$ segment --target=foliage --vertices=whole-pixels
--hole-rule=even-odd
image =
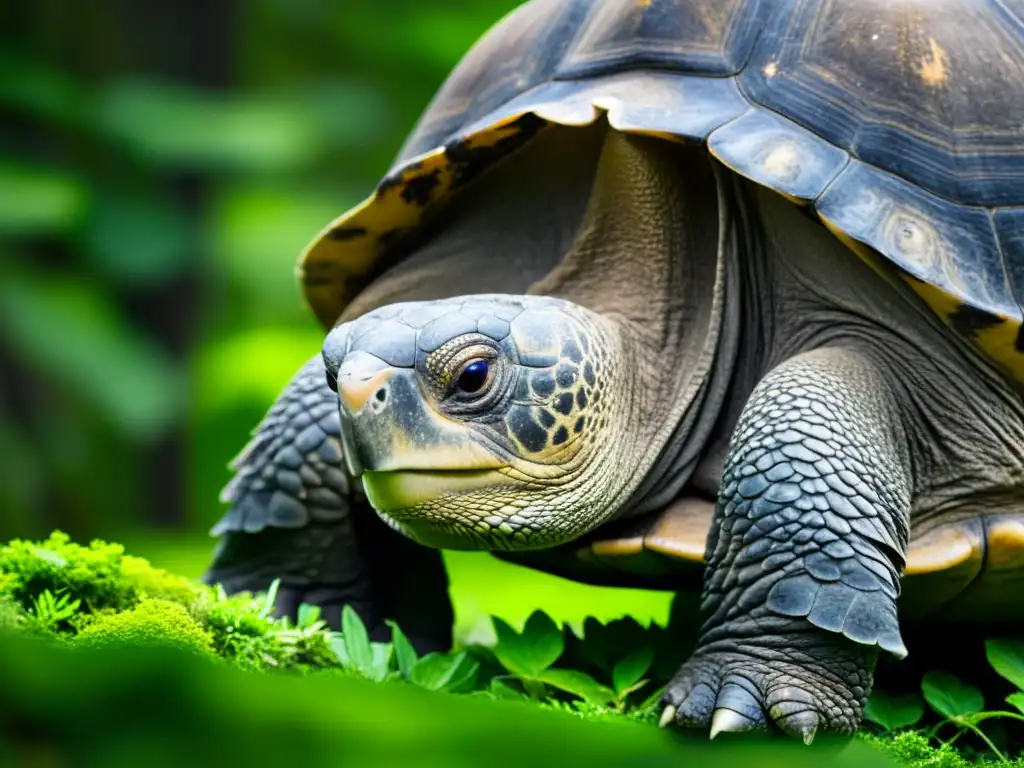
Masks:
[[[891,734],[884,738],[870,735],[864,737],[866,740],[892,755],[903,764],[920,768],[968,768],[972,765],[960,755],[951,744],[945,743],[935,747],[925,735],[915,731],[905,731]]]
[[[70,600],[80,601],[83,608],[91,614],[103,609],[119,611],[133,608],[144,595],[180,601],[192,599],[198,592],[198,588],[180,577],[151,567],[142,560],[125,556],[123,546],[95,540],[85,547],[75,543],[63,532],[55,532],[42,542],[15,540],[0,548],[0,573],[5,574],[1,589],[23,605],[30,606],[45,592],[66,594]]]
[[[1005,746],[1001,748],[996,742],[1005,740],[1005,734],[999,733],[994,739],[987,726],[1001,722],[1024,722],[1024,641],[990,638],[985,645],[987,659],[993,670],[1018,689],[1004,698],[1015,710],[985,709],[985,696],[980,689],[943,670],[931,670],[921,679],[921,695],[910,693],[895,695],[880,689],[872,695],[865,712],[865,717],[895,735],[890,747],[902,758],[925,765],[956,766],[968,764],[961,755],[953,750],[953,745],[968,733],[975,736],[980,747],[968,746],[965,752],[987,758],[994,757],[1002,764],[1024,765],[1024,757],[1009,761]],[[922,698],[937,717],[929,723],[922,702]],[[929,727],[897,734],[898,730],[923,724]],[[932,749],[926,761],[922,755]],[[934,743],[938,744],[937,751],[930,745]]]
[[[96,540],[83,547],[59,532],[40,542],[15,540],[0,549],[0,631],[16,628],[72,648],[102,648],[157,644],[174,647],[245,670],[284,670],[340,676],[485,699],[529,702],[543,709],[589,721],[621,724],[632,721],[652,726],[658,720],[657,697],[686,651],[673,627],[643,626],[629,618],[604,623],[588,618],[577,632],[536,611],[519,630],[495,617],[495,644],[474,643],[447,653],[419,654],[398,626],[393,624],[390,643],[372,642],[358,614],[346,606],[340,632],[331,631],[321,620],[317,606],[302,605],[295,621],[272,616],[277,584],[263,595],[227,595],[221,590],[170,574],[124,552],[121,546]],[[981,692],[947,673],[935,671],[924,677],[921,696],[875,691],[866,714],[889,735],[865,737],[907,765],[949,768],[966,765],[963,755],[1006,757],[981,725],[996,718],[1024,720],[1017,712],[985,711]],[[990,641],[986,651],[994,669],[1017,686],[1024,663],[1020,642]],[[975,734],[979,747],[958,751],[953,746],[964,733]],[[928,703],[938,721],[929,726],[922,702]],[[1019,692],[1008,697],[1011,705],[1023,695]],[[950,738],[936,738],[947,730]]]
[[[456,767],[466,765],[518,766],[575,763],[594,767],[633,765],[656,766],[686,765],[773,768],[811,768],[826,763],[837,768],[882,768],[893,763],[863,742],[823,744],[808,748],[791,740],[740,739],[708,741],[706,737],[677,735],[622,718],[573,713],[520,701],[494,701],[478,696],[455,696],[428,691],[398,682],[373,683],[362,679],[322,673],[304,676],[248,673],[175,649],[122,644],[102,649],[61,648],[0,633],[0,712],[0,752],[17,765],[101,765],[107,767],[205,765],[283,765],[295,762],[297,751],[324,765],[403,765]]]
[[[125,640],[161,640],[220,657],[242,667],[254,669],[278,668],[297,669],[336,667],[338,662],[331,648],[332,636],[318,616],[307,607],[296,626],[282,618],[272,618],[273,594],[260,600],[248,595],[227,596],[220,589],[200,584],[153,567],[143,559],[126,555],[120,545],[95,540],[85,547],[71,541],[66,534],[55,532],[43,542],[15,540],[0,548],[0,626],[14,626],[81,644],[96,645]]]
[[[924,715],[924,704],[919,694],[913,692],[899,695],[892,695],[883,690],[876,690],[869,700],[865,709],[865,718],[878,724],[888,731],[894,731],[917,724]]]

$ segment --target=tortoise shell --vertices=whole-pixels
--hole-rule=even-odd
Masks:
[[[553,126],[586,126],[605,118],[612,129],[704,144],[723,165],[805,207],[858,256],[879,269],[898,274],[956,332],[969,340],[1020,385],[1024,376],[1024,0],[534,0],[509,14],[471,49],[441,88],[385,177],[367,200],[328,225],[302,255],[299,270],[308,302],[325,329],[336,324],[350,300],[402,254],[399,244],[460,190]],[[966,596],[996,578],[1002,587],[1024,574],[1024,523],[965,521],[914,534],[905,589],[941,597],[973,580]],[[625,570],[674,580],[700,563],[708,522],[693,507],[646,521],[622,535],[603,530],[576,549],[572,562]],[[978,599],[971,610],[987,611],[994,607]]]
[[[857,254],[870,261],[884,256],[950,326],[970,339],[1020,383],[1024,375],[1024,0],[535,0],[512,12],[473,47],[438,92],[390,171],[367,201],[328,225],[302,256],[300,272],[307,299],[325,328],[333,325],[350,299],[395,256],[395,244],[452,193],[553,125],[583,126],[606,116],[613,129],[705,143],[712,154],[731,169],[804,205]]]

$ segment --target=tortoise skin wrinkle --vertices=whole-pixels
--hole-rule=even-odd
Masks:
[[[890,657],[927,658],[935,631],[1020,631],[1024,568],[1024,0],[532,0],[505,16],[473,46],[443,84],[370,197],[323,228],[301,255],[298,271],[306,299],[327,334],[321,352],[287,386],[235,463],[209,579],[235,592],[283,580],[277,610],[293,616],[301,600],[319,605],[336,627],[344,604],[353,606],[381,640],[394,619],[422,652],[450,645],[452,612],[440,548],[485,549],[509,561],[585,582],[676,591],[675,619],[689,623],[697,644],[662,695],[662,723],[720,732],[775,728],[810,743],[819,731],[856,731],[877,669]]]

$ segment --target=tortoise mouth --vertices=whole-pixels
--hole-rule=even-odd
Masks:
[[[387,513],[395,518],[416,517],[416,508],[427,505],[432,509],[432,516],[443,512],[443,498],[460,496],[473,491],[488,490],[511,486],[513,482],[500,471],[506,467],[481,469],[443,469],[439,470],[409,469],[380,471],[366,470],[362,473],[363,486],[371,505],[380,513]]]
[[[362,478],[368,499],[380,518],[391,527],[423,545],[441,549],[510,551],[548,548],[576,538],[584,532],[564,530],[558,525],[558,517],[538,499],[539,504],[527,504],[530,492],[501,470],[505,469],[364,471]]]

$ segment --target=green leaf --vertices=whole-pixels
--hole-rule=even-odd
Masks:
[[[379,682],[384,680],[387,676],[390,669],[393,648],[390,643],[379,643],[375,642],[370,644],[371,650],[371,665],[367,675],[373,680]]]
[[[411,681],[420,686],[432,690],[445,690],[460,684],[464,684],[469,677],[476,674],[478,664],[475,660],[469,659],[468,654],[464,651],[456,654],[429,653],[423,657],[413,666],[410,677]]]
[[[167,355],[148,338],[137,332],[106,295],[102,287],[80,277],[63,279],[33,280],[5,276],[0,282],[0,333],[23,358],[58,387],[55,394],[86,399],[124,433],[139,441],[153,440],[164,434],[179,413],[184,394],[182,377]]]
[[[564,650],[564,639],[561,632],[549,616],[536,610],[527,620],[522,634],[516,633],[508,624],[498,617],[494,617],[494,624],[498,639],[494,652],[501,663],[510,671],[523,676],[535,676],[555,662]]]
[[[431,652],[420,658],[412,668],[410,674],[410,681],[419,686],[431,690],[440,690],[449,679],[453,668],[453,659],[448,655],[436,652]]]
[[[345,605],[342,612],[342,634],[349,663],[361,671],[369,675],[373,675],[373,653],[365,627],[360,617],[350,605]]]
[[[576,670],[560,669],[547,669],[531,678],[577,696],[594,705],[602,706],[615,702],[616,696],[614,691],[600,684],[587,674]]]
[[[413,667],[417,662],[418,658],[415,650],[411,643],[394,621],[388,620],[386,623],[390,626],[392,633],[392,642],[399,670],[403,678],[409,681]]]
[[[348,653],[344,637],[339,633],[335,633],[331,635],[330,643],[331,649],[342,665],[348,667],[353,665]]]
[[[17,167],[3,162],[0,166],[0,233],[5,235],[25,236],[66,232],[76,227],[83,220],[89,205],[88,191],[79,181],[65,174],[37,168]]]
[[[95,108],[96,125],[105,133],[154,162],[177,168],[208,171],[212,170],[283,171],[305,166],[323,150],[326,142],[315,113],[305,105],[271,98],[241,98],[205,92],[194,88],[138,79],[118,78],[102,92]]]
[[[321,606],[303,603],[299,605],[297,613],[297,620],[296,624],[299,629],[305,629],[313,625],[320,619],[321,611]]]
[[[97,201],[84,232],[83,241],[91,262],[106,275],[123,284],[135,287],[145,287],[160,284],[180,274],[199,250],[194,223],[171,199],[161,199],[146,195],[131,197],[121,194],[107,193]]]
[[[478,674],[481,664],[466,653],[462,653],[460,658],[451,673],[450,678],[443,690],[454,693],[467,693],[476,689]]]
[[[276,604],[276,600],[280,585],[280,579],[274,579],[269,586],[263,598],[258,615],[263,618],[268,618],[273,614]]]
[[[498,699],[517,700],[522,701],[526,696],[516,688],[511,685],[509,680],[500,677],[492,678],[488,691]]]
[[[1024,640],[992,639],[985,642],[986,655],[990,664],[997,673],[1012,683],[1019,689],[1024,691]]]
[[[865,717],[891,731],[915,725],[922,717],[924,713],[924,705],[920,696],[916,693],[893,695],[876,689],[872,694],[866,705],[864,712]]]
[[[1017,709],[1024,715],[1024,693],[1014,693],[1007,696],[1006,701]]]
[[[652,648],[648,646],[639,646],[618,661],[613,668],[612,676],[613,686],[617,695],[622,696],[639,681],[650,668],[654,658],[654,653]]]
[[[984,708],[984,699],[981,691],[949,673],[941,671],[931,671],[926,673],[922,681],[922,692],[926,701],[937,712],[945,717],[952,718],[978,713]]]

